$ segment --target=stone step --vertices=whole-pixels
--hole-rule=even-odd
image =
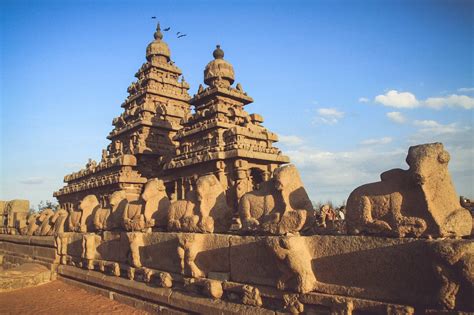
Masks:
[[[51,280],[51,271],[46,267],[42,265],[34,263],[26,263],[17,267],[8,269],[0,270],[0,292],[4,292],[34,286],[48,282]]]

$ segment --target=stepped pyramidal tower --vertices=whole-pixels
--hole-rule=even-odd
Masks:
[[[152,41],[146,49],[146,61],[134,76],[138,79],[127,88],[129,95],[121,106],[124,110],[121,115],[113,119],[114,128],[107,137],[111,142],[107,149],[102,151],[102,158],[99,163],[89,160],[85,169],[65,176],[64,180],[67,185],[54,193],[60,204],[67,209],[74,208],[86,195],[95,194],[104,206],[110,194],[118,190],[125,190],[130,200],[138,198],[143,185],[148,178],[157,177],[160,172],[160,165],[159,161],[170,155],[174,154],[176,145],[173,138],[181,127],[180,123],[183,118],[189,116],[189,86],[181,75],[181,70],[170,60],[170,49],[163,39],[159,23]]]
[[[263,117],[257,114],[248,114],[243,108],[254,100],[243,91],[241,84],[234,86],[234,67],[224,59],[224,52],[218,45],[213,53],[214,59],[205,67],[204,78],[205,88],[200,84],[197,94],[191,99],[188,93],[189,86],[185,81],[179,68],[171,61],[169,47],[163,40],[163,35],[158,24],[153,40],[146,49],[146,61],[135,75],[137,80],[128,87],[129,95],[122,105],[124,112],[113,120],[114,128],[107,137],[112,142],[102,152],[102,160],[98,163],[89,159],[85,169],[65,176],[66,185],[54,194],[61,206],[69,210],[76,209],[80,201],[87,195],[94,194],[103,206],[107,206],[110,195],[117,190],[126,190],[128,200],[137,200],[145,183],[152,178],[158,178],[164,181],[167,193],[172,200],[184,199],[187,192],[192,191],[199,176],[207,174],[215,174],[225,189],[228,202],[236,207],[239,199],[243,194],[256,188],[262,182],[269,179],[274,169],[290,160],[272,145],[278,140],[277,135],[262,127]],[[189,111],[192,105],[194,112]]]

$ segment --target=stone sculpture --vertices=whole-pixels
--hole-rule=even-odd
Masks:
[[[67,223],[68,230],[72,232],[78,232],[80,229],[80,225],[81,213],[80,211],[76,211],[72,208],[70,208],[68,212],[69,212]]]
[[[87,232],[91,232],[95,230],[94,223],[94,217],[95,213],[100,209],[100,205],[95,195],[88,195],[82,200],[79,206],[79,209],[81,212],[79,231],[84,233]]]
[[[99,231],[103,231],[105,230],[109,231],[121,229],[123,225],[123,214],[128,204],[126,197],[126,192],[123,190],[113,192],[109,199],[110,209],[106,209],[102,208],[95,212],[94,219],[94,224],[95,228]]]
[[[171,204],[168,221],[168,229],[173,230],[191,232],[203,232],[207,233],[220,232],[227,232],[232,222],[232,210],[227,204],[225,193],[223,187],[214,175],[205,175],[198,178],[196,182],[196,190],[188,194],[187,199],[175,202]]]
[[[310,200],[304,188],[298,172],[294,165],[287,165],[277,168],[274,172],[273,177],[270,181],[263,183],[259,189],[243,195],[239,203],[239,214],[244,230],[251,231],[262,231],[274,234],[280,235],[288,233],[296,233],[302,230],[305,225],[309,227],[314,219],[314,211]]]
[[[81,256],[83,265],[85,268],[90,270],[94,268],[93,264],[96,257],[96,253],[97,247],[100,243],[100,238],[101,237],[96,234],[92,233],[85,233],[87,234],[83,234],[82,243],[82,251],[83,249]]]
[[[187,194],[187,198],[184,200],[178,200],[171,203],[168,216],[168,231],[187,231],[189,232],[198,231],[197,224],[199,220],[199,216],[194,214],[197,202],[195,193],[196,192],[192,191]]]
[[[474,295],[474,243],[468,241],[456,242],[449,240],[443,241],[434,241],[431,246],[431,250],[434,261],[433,268],[439,283],[439,287],[437,296],[440,306],[447,309],[453,309],[457,306],[457,302],[461,302],[463,308],[470,309],[474,309],[474,301],[472,298]]]
[[[46,208],[48,209],[43,209],[39,214],[36,220],[35,224],[39,225],[38,226],[33,235],[40,236],[44,236],[48,234],[52,227],[50,223],[50,218],[54,215],[54,211],[52,209]]]
[[[162,180],[159,180],[155,178],[148,181],[145,186],[142,194],[139,200],[130,202],[124,211],[123,219],[124,225],[127,231],[144,231],[149,230],[155,226],[163,228],[167,226],[167,221],[170,204],[169,198],[167,197],[165,187]]]
[[[55,235],[55,236],[65,231],[65,223],[67,219],[68,215],[67,211],[61,208],[60,208],[55,211],[54,215],[50,218],[50,223],[52,227],[47,234],[48,235],[50,236]]]
[[[34,234],[39,227],[39,226],[37,223],[37,219],[39,216],[39,214],[37,213],[33,213],[29,215],[27,219],[27,226],[24,233],[25,234],[30,236]]]
[[[433,143],[410,147],[406,160],[409,166],[409,170],[394,169],[381,174],[381,182],[364,185],[359,187],[352,192],[347,201],[347,227],[350,234],[368,233],[402,237],[409,235],[418,237],[423,236],[441,237],[470,235],[472,227],[472,219],[469,211],[461,207],[449,174],[448,167],[450,156],[441,143]]]
[[[139,232],[130,232],[126,234],[129,242],[129,262],[131,266],[139,268],[143,266],[142,265],[140,255],[140,250],[139,252],[140,247],[144,245],[143,238],[143,233]]]
[[[277,266],[281,273],[276,285],[278,289],[282,290],[289,289],[293,289],[300,293],[306,293],[311,291],[316,287],[317,283],[316,277],[312,269],[311,260],[312,262],[311,255],[305,243],[298,237],[287,236],[283,237],[269,237],[265,239],[266,244],[272,253],[276,258]]]
[[[180,259],[180,263],[181,273],[184,275],[190,276],[194,278],[201,278],[206,276],[204,272],[196,265],[195,261],[196,257],[202,246],[201,239],[198,235],[190,233],[182,233],[184,234],[179,234],[178,239],[179,245],[177,249],[177,252]]]
[[[230,226],[232,218],[232,211],[227,204],[225,193],[223,187],[215,175],[206,175],[199,178],[196,183],[196,193],[199,210],[199,221],[198,225],[203,232],[226,232]]]
[[[242,303],[248,305],[254,306],[258,306],[259,307],[263,305],[259,289],[250,285],[243,285],[242,288]]]

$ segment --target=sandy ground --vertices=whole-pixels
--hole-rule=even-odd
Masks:
[[[58,280],[33,287],[2,293],[0,293],[0,314],[52,314],[56,315],[65,314],[122,314],[145,315],[149,313],[134,308],[109,299],[103,296],[90,293],[80,288],[75,287]]]

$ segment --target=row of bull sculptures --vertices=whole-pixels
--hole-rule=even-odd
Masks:
[[[139,200],[128,201],[125,191],[115,191],[109,198],[110,208],[101,208],[96,195],[88,195],[80,202],[79,211],[54,210],[48,209],[27,218],[27,224],[19,233],[30,235],[54,235],[64,231],[93,232],[121,230],[146,232],[154,230],[206,233],[228,233],[236,216],[237,228],[244,232],[276,235],[317,233],[316,214],[295,166],[285,165],[276,169],[271,179],[260,186],[258,190],[248,192],[241,197],[237,213],[227,203],[224,188],[216,177],[211,174],[202,176],[197,179],[195,190],[188,192],[186,199],[171,202],[167,195],[163,181],[155,178],[146,183]],[[460,205],[448,170],[449,154],[440,142],[410,147],[406,160],[409,170],[394,169],[381,174],[381,181],[361,186],[354,190],[347,199],[346,222],[348,234],[367,234],[400,237],[457,237],[470,235],[472,227],[472,214]]]

